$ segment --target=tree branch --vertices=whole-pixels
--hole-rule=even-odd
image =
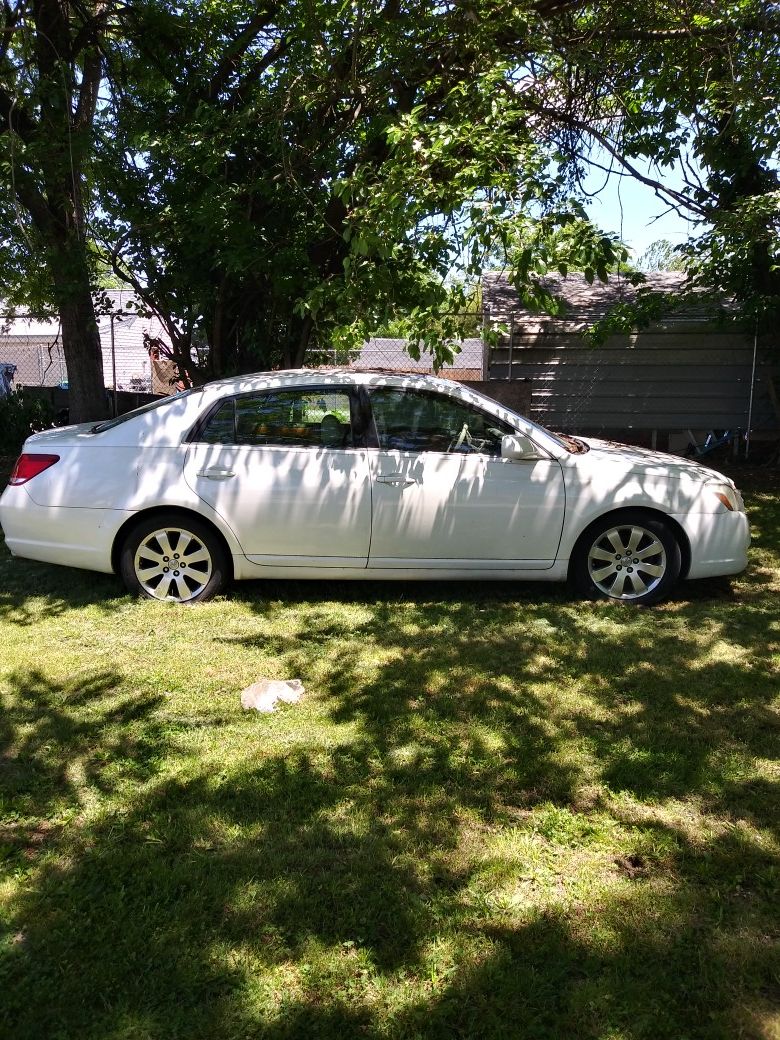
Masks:
[[[74,130],[81,130],[91,126],[94,120],[100,84],[102,79],[102,57],[97,47],[93,47],[87,52],[84,60],[77,104],[74,120]]]
[[[226,48],[217,68],[208,85],[207,96],[214,101],[225,87],[230,77],[235,71],[241,59],[273,17],[278,12],[278,4],[272,4],[259,11],[254,15],[232,43]]]
[[[15,171],[14,181],[15,193],[22,206],[27,210],[39,232],[45,236],[51,237],[55,223],[54,219],[44,196],[37,188],[28,176],[25,171]]]
[[[630,27],[623,28],[618,27],[579,37],[572,37],[572,42],[579,43],[600,39],[622,40],[636,42],[661,42],[667,40],[676,40],[688,38],[698,40],[710,38],[723,39],[728,35],[780,30],[780,18],[768,11],[764,19],[754,18],[737,23],[733,22],[711,26],[684,26],[677,28],[653,28],[641,29]],[[723,32],[726,27],[729,32]]]
[[[0,87],[0,134],[7,133],[13,133],[26,143],[30,142],[35,134],[37,126],[25,109],[21,108],[13,97]]]
[[[228,107],[234,107],[241,102],[241,95],[245,89],[255,83],[272,64],[288,50],[289,42],[286,38],[282,38],[277,41],[272,46],[244,77],[232,92],[229,100]]]
[[[665,186],[661,181],[646,176],[631,163],[611,140],[594,126],[579,119],[570,113],[535,103],[528,95],[523,95],[522,100],[525,107],[535,114],[552,120],[593,139],[633,178],[653,189],[658,196],[666,201],[673,201],[676,208],[685,209],[707,218],[708,210],[687,195]],[[517,94],[504,85],[504,91],[510,93],[514,101],[520,100]]]

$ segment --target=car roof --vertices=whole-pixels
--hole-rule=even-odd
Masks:
[[[330,382],[345,385],[379,385],[428,388],[458,394],[463,388],[459,383],[425,374],[377,369],[359,370],[348,368],[324,368],[278,370],[253,373],[218,380],[206,384],[204,389],[215,390],[221,393],[245,392],[270,386],[281,386],[320,385]]]
[[[493,414],[511,419],[519,418],[516,412],[467,384],[422,373],[407,373],[377,369],[356,370],[351,368],[321,367],[323,368],[279,370],[240,375],[208,383],[201,388],[208,400],[214,401],[227,396],[277,388],[340,386],[398,387],[404,389],[430,390],[456,398],[464,402],[487,410]]]

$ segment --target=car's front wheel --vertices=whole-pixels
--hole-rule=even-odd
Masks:
[[[681,568],[681,551],[675,535],[663,521],[641,512],[630,512],[615,518],[607,517],[591,526],[578,543],[572,561],[572,575],[579,592],[590,598],[602,598],[645,605],[655,604],[667,596],[677,581]]]
[[[129,591],[142,597],[173,602],[190,603],[205,601],[216,595],[224,588],[229,576],[229,567],[226,553],[219,539],[208,526],[197,519],[172,514],[153,516],[134,527],[126,538],[120,554],[120,573]]]

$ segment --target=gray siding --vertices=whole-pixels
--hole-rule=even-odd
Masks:
[[[688,294],[652,328],[629,336],[614,337],[601,347],[589,347],[582,334],[617,305],[636,302],[639,290],[625,276],[610,276],[609,282],[589,285],[581,274],[543,279],[546,288],[561,301],[562,311],[557,317],[533,314],[522,308],[517,292],[503,273],[491,272],[483,276],[483,301],[491,324],[512,331],[512,377],[532,380],[531,417],[561,430],[647,430],[670,431],[747,428],[754,336],[743,334],[730,317],[734,309],[726,299],[721,304],[721,321],[715,322],[705,295]],[[780,385],[780,342],[775,334],[760,344],[752,424],[755,432],[780,430],[776,393]],[[681,273],[648,273],[642,289],[672,297],[684,289],[686,278]],[[489,376],[505,380],[509,373],[507,336],[493,352]]]
[[[656,329],[630,337],[614,337],[601,347],[589,347],[578,333],[553,330],[533,335],[514,334],[512,354],[512,379],[531,379],[531,418],[560,430],[591,429],[613,430],[638,429],[674,430],[747,427],[753,348],[753,339],[735,332]],[[780,426],[769,380],[778,379],[777,368],[768,362],[768,344],[761,344],[756,375],[752,428],[774,430]],[[507,379],[509,346],[506,341],[492,352],[490,378]]]

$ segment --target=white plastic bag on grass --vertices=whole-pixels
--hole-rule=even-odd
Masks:
[[[243,690],[241,694],[241,703],[245,710],[254,709],[261,712],[273,712],[277,702],[297,703],[305,693],[302,681],[298,679],[288,680],[278,680],[262,679]]]

